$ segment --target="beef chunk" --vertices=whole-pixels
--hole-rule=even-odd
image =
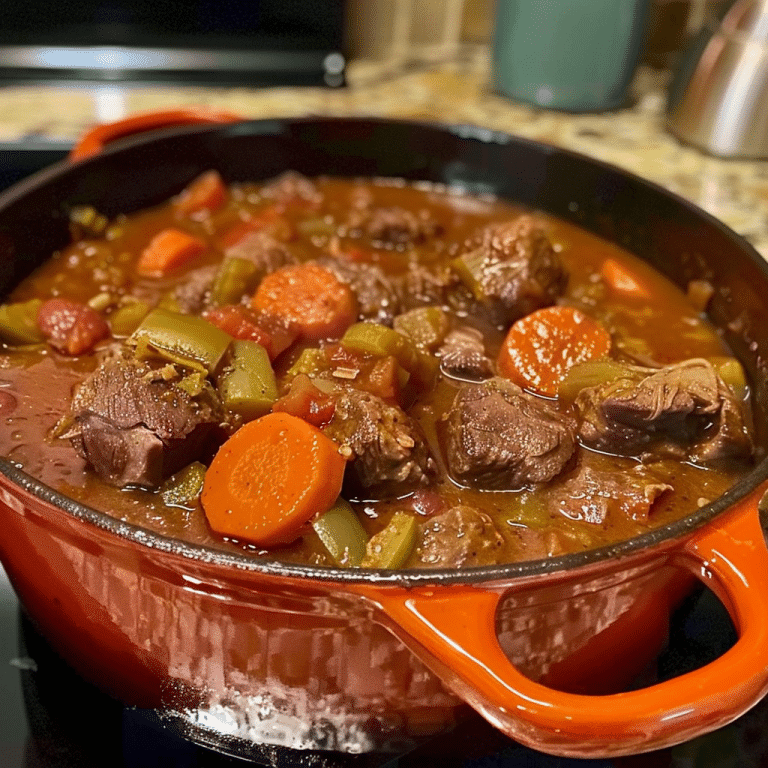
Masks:
[[[252,262],[257,268],[261,277],[284,266],[296,263],[297,259],[284,245],[265,232],[257,230],[248,233],[234,245],[226,249],[224,258],[236,257]]]
[[[322,258],[316,261],[321,266],[330,271],[339,279],[347,283],[357,297],[359,318],[390,326],[394,317],[400,312],[401,303],[400,294],[396,282],[384,273],[382,269],[374,264],[362,264],[339,256],[339,258]]]
[[[418,425],[400,408],[388,404],[378,397],[362,391],[350,389],[343,391],[337,398],[333,421],[324,430],[327,435],[341,445],[341,450],[353,459],[351,468],[362,488],[375,488],[385,483],[390,483],[396,486],[388,489],[389,495],[397,494],[406,487],[426,484],[436,472],[436,465]]]
[[[173,291],[173,295],[180,312],[188,314],[199,314],[207,305],[209,292],[218,269],[217,265],[210,265],[190,271],[176,286]]]
[[[416,566],[442,568],[488,565],[502,561],[505,541],[488,515],[468,506],[459,505],[429,519],[419,525],[420,542],[415,551]]]
[[[116,486],[136,485],[153,488],[159,486],[164,478],[198,458],[214,428],[223,421],[221,405],[212,389],[204,387],[200,395],[193,397],[179,385],[182,374],[170,364],[155,370],[131,358],[113,357],[102,363],[76,390],[72,403],[73,428],[68,434],[78,452],[91,464],[98,475],[107,482]]]
[[[446,426],[445,450],[449,470],[453,478],[462,484],[491,489],[514,489],[551,480],[563,469],[575,451],[575,425],[570,419],[507,380],[495,378],[478,385],[465,384],[457,394],[451,408],[443,418]]]
[[[426,209],[415,212],[397,206],[381,207],[362,207],[350,212],[348,223],[350,235],[359,234],[368,238],[375,245],[382,247],[402,247],[421,244],[428,239],[441,233],[442,227]]]
[[[513,543],[516,551],[515,561],[523,561],[549,558],[558,556],[568,551],[569,547],[573,549],[573,544],[568,539],[564,532],[552,527],[540,529],[519,525],[512,525],[509,531],[509,536]]]
[[[551,489],[546,499],[550,512],[570,518],[601,526],[610,518],[620,517],[637,521],[646,521],[656,500],[664,493],[674,488],[666,482],[664,473],[655,473],[653,468],[639,464],[625,471],[615,469],[601,469],[589,466],[580,466],[572,476],[559,486]]]
[[[455,275],[450,269],[436,265],[425,266],[416,262],[411,262],[405,274],[398,277],[402,299],[403,310],[429,305],[443,306],[452,304],[451,300],[459,288],[462,296],[464,305],[468,306],[470,297]],[[463,307],[454,307],[458,309]]]
[[[441,370],[449,377],[473,381],[480,381],[494,376],[494,363],[486,354],[482,335],[480,331],[468,326],[456,329],[448,334],[439,350],[439,354],[441,361]]]
[[[262,187],[261,194],[265,197],[284,204],[309,204],[313,206],[319,204],[322,200],[322,194],[312,180],[295,171],[288,171]]]
[[[507,325],[537,309],[553,304],[566,288],[567,272],[543,230],[531,216],[525,215],[513,221],[486,227],[465,245],[464,253],[458,257],[457,273],[495,323]]]
[[[738,401],[707,360],[693,359],[659,369],[633,367],[623,376],[612,382],[583,390],[575,400],[581,416],[579,436],[586,445],[612,454],[634,456],[641,455],[650,450],[692,460],[697,463],[709,464],[732,458],[749,458],[753,451],[751,429]]]

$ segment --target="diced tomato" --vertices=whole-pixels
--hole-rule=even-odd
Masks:
[[[273,360],[279,355],[293,345],[299,336],[298,330],[286,324],[282,318],[271,316],[267,314],[262,314],[258,316],[258,323],[270,336],[270,345],[267,349],[271,359]]]
[[[445,499],[437,492],[431,489],[423,488],[415,491],[411,497],[410,502],[413,509],[417,514],[426,517],[430,517],[438,514],[445,510],[447,505]]]
[[[287,394],[277,400],[272,407],[273,412],[285,412],[298,417],[318,427],[322,426],[330,422],[333,417],[335,409],[335,403],[333,397],[317,388],[305,374],[300,374],[295,377]]]
[[[380,359],[374,364],[368,375],[368,391],[390,403],[399,403],[401,395],[401,384],[400,375],[402,370],[393,356],[388,356]]]
[[[271,361],[293,344],[297,337],[297,332],[288,328],[278,319],[263,315],[258,315],[242,305],[226,305],[205,311],[203,317],[236,339],[249,340],[255,341],[265,347]]]
[[[258,325],[252,314],[244,307],[240,305],[225,305],[205,311],[203,314],[204,318],[236,339],[255,341],[268,349],[271,343],[271,338],[269,333]]]
[[[109,326],[104,318],[88,305],[60,298],[53,298],[43,303],[39,308],[36,320],[39,329],[50,345],[63,354],[74,356],[91,351],[98,341],[108,337],[110,333]]]

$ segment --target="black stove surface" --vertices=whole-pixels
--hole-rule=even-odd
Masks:
[[[173,731],[155,712],[127,708],[83,681],[54,653],[24,615],[2,568],[0,568],[0,768],[232,768],[249,764],[192,743]],[[471,714],[451,732],[433,738],[406,754],[341,755],[333,753],[309,753],[274,747],[255,747],[253,764],[275,768],[422,768],[429,765],[444,768],[759,768],[768,767],[768,698],[749,713],[723,729],[674,748],[630,758],[586,760],[555,758],[523,747],[506,738],[479,717]],[[703,590],[690,598],[673,617],[669,647],[658,661],[658,678],[664,679],[699,667],[726,651],[736,639],[728,614],[712,593]],[[68,146],[31,140],[24,144],[0,145],[0,188],[65,157]]]

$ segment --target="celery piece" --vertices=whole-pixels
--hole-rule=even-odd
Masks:
[[[415,308],[395,317],[393,324],[394,330],[406,336],[419,347],[433,352],[443,341],[449,329],[450,321],[446,312],[440,307],[432,306]]]
[[[202,490],[206,471],[206,466],[199,462],[193,462],[169,478],[161,487],[159,492],[166,506],[185,507],[191,506],[199,496]]]
[[[232,342],[226,363],[217,381],[217,387],[225,407],[239,414],[246,420],[252,420],[268,413],[278,396],[276,380],[266,349],[256,342],[247,340],[236,340]]]
[[[36,320],[38,311],[43,303],[41,299],[33,299],[26,302],[20,302],[0,305],[0,341],[13,346],[39,343],[43,342],[44,338],[37,325]]]
[[[306,347],[300,354],[296,360],[291,366],[286,373],[287,378],[293,378],[300,374],[305,374],[309,376],[314,376],[323,371],[327,370],[328,366],[327,357],[323,349],[312,347]]]
[[[178,381],[177,386],[185,392],[192,398],[196,398],[200,396],[206,388],[211,386],[205,376],[205,372],[201,370],[194,370],[183,377]]]
[[[459,278],[478,300],[482,300],[486,297],[483,288],[483,276],[486,259],[486,252],[482,249],[478,249],[451,260],[450,265]]]
[[[410,556],[416,543],[417,533],[417,522],[413,516],[405,512],[396,512],[391,519],[387,526],[372,537],[367,544],[365,557],[362,559],[361,566],[369,568],[398,568],[403,566]]]
[[[311,525],[337,565],[346,566],[359,566],[365,555],[368,537],[360,521],[349,503],[340,496],[333,506],[313,521]]]
[[[137,357],[141,359],[156,357],[191,368],[202,370],[212,373],[218,366],[232,339],[228,334],[202,318],[182,314],[161,308],[154,308],[145,318],[128,340],[135,346]]]
[[[558,396],[567,401],[574,401],[581,390],[610,383],[619,379],[628,377],[634,379],[640,378],[638,374],[634,373],[630,367],[614,360],[605,358],[603,359],[579,363],[570,368],[559,385]]]
[[[245,294],[251,292],[255,286],[258,278],[259,269],[255,263],[246,259],[237,257],[229,257],[222,263],[214,279],[211,289],[211,302],[216,306],[238,303]]]
[[[123,305],[114,310],[107,318],[113,337],[118,338],[124,338],[130,336],[138,327],[149,312],[151,307],[146,303],[139,301],[134,301]]]
[[[399,332],[379,324],[359,321],[348,328],[341,340],[341,346],[381,357],[391,356],[395,358],[400,366],[413,377],[416,383],[422,385],[431,381],[437,371],[438,361],[431,355],[417,348],[411,340]]]

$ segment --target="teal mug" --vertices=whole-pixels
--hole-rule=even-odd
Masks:
[[[501,95],[543,107],[576,112],[609,110],[622,106],[626,100],[627,91],[642,50],[649,13],[650,0],[497,0],[496,24],[492,58],[492,89]]]

